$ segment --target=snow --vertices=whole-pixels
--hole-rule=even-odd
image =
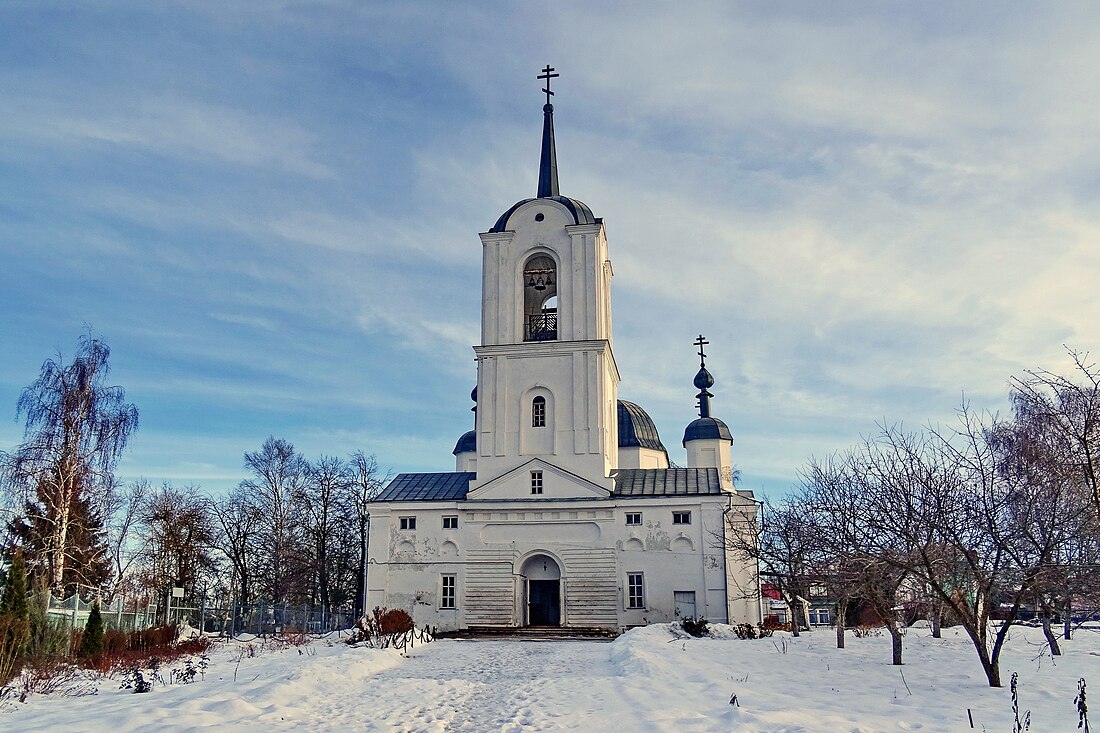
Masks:
[[[1078,677],[1093,680],[1100,700],[1100,632],[1085,629],[1063,645],[1064,656],[1051,659],[1038,629],[1014,629],[1001,665],[1005,688],[989,689],[968,639],[957,629],[944,629],[944,639],[932,639],[927,629],[911,628],[905,638],[905,666],[890,666],[890,637],[848,638],[848,649],[837,651],[832,629],[821,629],[795,639],[785,634],[762,640],[736,640],[728,627],[715,627],[717,638],[691,639],[663,624],[633,630],[614,641],[437,640],[407,653],[316,642],[299,649],[267,650],[255,658],[240,658],[242,644],[222,645],[212,653],[207,679],[188,685],[158,686],[148,695],[117,689],[117,680],[102,680],[98,696],[77,698],[37,696],[24,705],[10,703],[0,717],[0,730],[39,731],[271,731],[498,731],[505,733],[532,731],[704,731],[789,732],[970,731],[966,709],[971,708],[976,730],[1012,730],[1008,679],[1019,671],[1021,711],[1031,710],[1033,731],[1077,729],[1075,698]]]

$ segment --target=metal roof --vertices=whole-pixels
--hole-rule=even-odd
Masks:
[[[473,472],[449,472],[445,473],[405,473],[397,475],[373,501],[442,501],[465,500],[469,484],[477,475]]]
[[[682,443],[686,445],[690,441],[704,439],[720,439],[733,443],[733,437],[727,425],[715,417],[699,417],[687,426]]]
[[[476,432],[472,430],[463,434],[458,440],[452,453],[457,456],[458,454],[466,452],[476,452]]]
[[[614,496],[633,497],[696,495],[714,495],[722,493],[718,468],[669,468],[667,469],[620,469],[613,473],[615,485]]]
[[[618,447],[639,447],[667,452],[661,441],[656,426],[648,414],[637,404],[623,400],[618,400],[617,406],[618,426]]]
[[[596,223],[600,220],[594,216],[590,208],[582,202],[565,196],[550,196],[545,198],[563,205],[569,211],[572,216],[574,224],[591,224]],[[518,202],[504,212],[489,231],[494,232],[504,232],[509,219],[516,209],[529,202],[538,199],[528,198]]]
[[[667,469],[619,469],[613,475],[615,486],[613,497],[639,497],[717,495],[722,493],[718,470],[714,468],[671,468]],[[475,472],[449,472],[445,473],[405,473],[397,475],[385,488],[374,501],[465,501],[470,481],[477,477]]]

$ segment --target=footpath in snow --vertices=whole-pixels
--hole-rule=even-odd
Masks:
[[[1077,730],[1075,698],[1077,679],[1085,676],[1100,701],[1100,632],[1083,630],[1064,646],[1065,656],[1052,660],[1037,629],[1014,629],[1002,666],[1006,688],[989,689],[968,639],[951,629],[941,639],[932,639],[926,630],[912,629],[905,638],[906,665],[899,669],[889,664],[889,637],[849,638],[849,649],[836,650],[831,630],[754,641],[678,638],[666,624],[633,630],[611,643],[586,641],[442,640],[414,648],[406,658],[393,651],[318,644],[238,660],[240,646],[228,645],[214,653],[205,681],[161,687],[146,695],[115,689],[117,681],[103,680],[98,696],[80,698],[38,697],[0,713],[0,731],[129,733],[133,731],[350,731],[421,732],[634,731],[645,732],[742,731],[753,733],[1012,730],[1012,711],[1007,683],[1013,671],[1020,672],[1020,712],[1031,710],[1033,732]]]

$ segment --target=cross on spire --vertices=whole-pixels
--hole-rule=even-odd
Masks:
[[[705,354],[702,346],[709,345],[710,342],[705,340],[701,333],[693,343],[699,347],[698,355],[700,356],[700,366],[702,369],[705,365]]]
[[[551,102],[551,96],[555,93],[550,90],[551,84],[551,79],[561,76],[555,72],[554,68],[547,64],[541,75],[537,76],[538,79],[545,79],[546,85],[542,90],[546,95],[546,103],[548,106]]]

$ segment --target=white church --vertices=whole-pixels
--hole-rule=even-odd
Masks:
[[[726,424],[709,413],[713,379],[704,364],[703,337],[698,338],[700,369],[695,379],[700,417],[685,427],[686,468],[672,467],[653,421],[639,405],[618,399],[620,377],[613,350],[610,287],[613,273],[604,224],[584,203],[559,194],[550,85],[553,68],[544,69],[546,99],[537,197],[515,202],[480,239],[483,247],[481,341],[476,347],[475,428],[457,440],[455,472],[398,474],[381,492],[371,509],[367,607],[405,608],[419,625],[454,630],[483,627],[596,627],[612,630],[688,617],[704,617],[712,622],[759,623],[762,604],[754,568],[727,552],[722,538],[754,524],[758,509],[751,492],[735,489],[731,459],[732,436]]]

